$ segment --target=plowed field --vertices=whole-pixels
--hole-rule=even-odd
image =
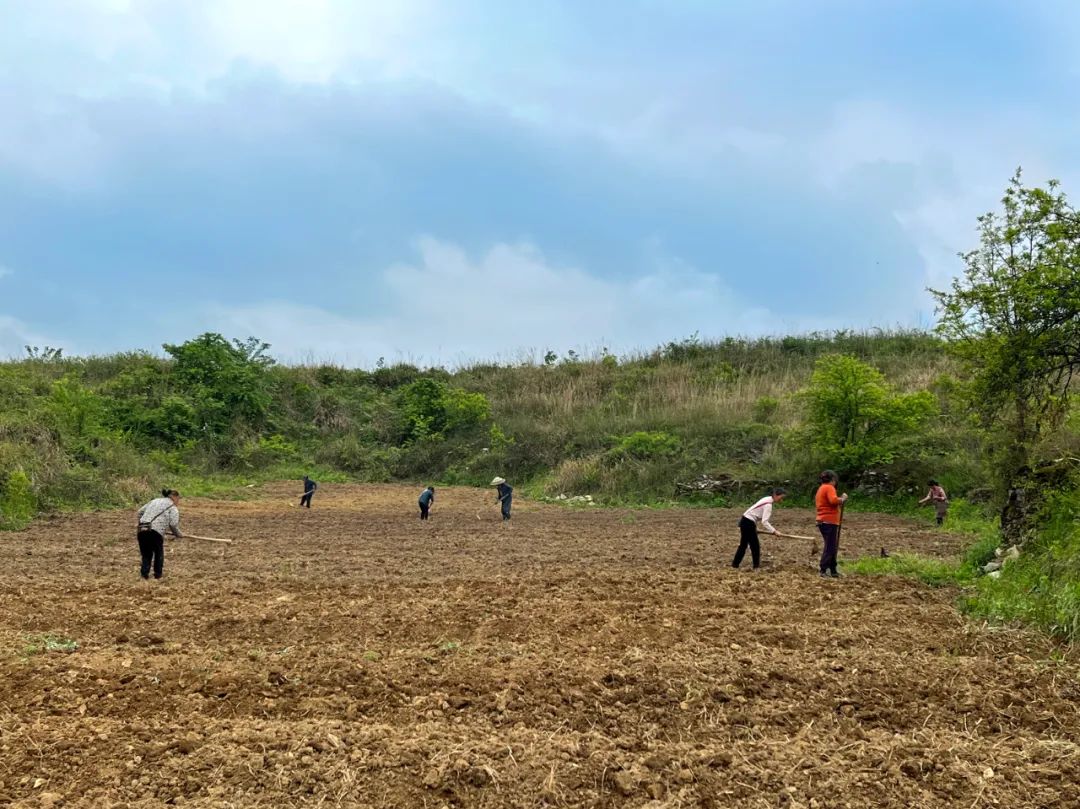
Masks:
[[[489,491],[441,490],[430,523],[417,520],[414,488],[324,485],[309,511],[296,508],[295,486],[273,485],[240,502],[187,499],[181,503],[185,531],[235,539],[228,548],[192,540],[167,543],[165,580],[141,582],[131,512],[114,512],[43,519],[25,532],[0,535],[0,805],[68,807],[502,806],[923,807],[1080,807],[1080,684],[1076,663],[1050,661],[1048,646],[1029,633],[973,626],[953,608],[957,593],[890,578],[818,579],[805,542],[764,539],[766,566],[758,572],[728,566],[737,542],[737,512],[709,510],[619,511],[516,503],[513,522],[502,524]],[[942,555],[956,552],[955,540],[899,518],[847,515],[841,557],[907,549]],[[812,534],[812,514],[781,506],[773,522],[793,532]]]

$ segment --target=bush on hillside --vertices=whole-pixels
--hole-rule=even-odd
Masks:
[[[17,530],[23,528],[30,523],[37,511],[37,502],[28,476],[22,470],[17,470],[8,474],[0,491],[0,527]]]
[[[822,357],[816,362],[809,386],[803,393],[808,421],[807,430],[813,448],[827,465],[834,466],[842,476],[852,478],[873,467],[890,463],[894,459],[899,438],[917,431],[937,410],[933,395],[926,391],[903,395],[894,391],[880,371],[850,355],[833,354]]]

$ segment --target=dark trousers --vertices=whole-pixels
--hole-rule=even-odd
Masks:
[[[313,495],[313,491],[304,493],[300,501],[300,506],[310,508],[311,506],[311,500]]]
[[[751,553],[753,569],[760,567],[760,542],[758,536],[756,522],[743,516],[739,521],[740,537],[740,543],[731,565],[736,568],[740,566],[748,547]]]
[[[419,503],[420,513],[420,520],[427,520],[429,515],[430,504],[426,503]]]
[[[828,523],[818,523],[818,527],[823,539],[823,550],[819,565],[821,573],[828,572],[837,573],[837,560],[839,544],[839,525]]]
[[[141,563],[140,574],[142,578],[148,579],[152,564],[155,578],[159,580],[163,576],[164,549],[164,537],[156,531],[140,531],[137,536],[141,557]]]
[[[508,496],[502,499],[501,507],[502,519],[506,521],[511,519],[511,504],[512,496]]]

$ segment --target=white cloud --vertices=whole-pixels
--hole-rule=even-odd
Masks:
[[[13,275],[13,271],[9,268],[8,268],[0,264],[0,279],[9,276]]]
[[[454,245],[424,237],[417,242],[419,262],[388,267],[380,279],[389,303],[378,317],[347,317],[315,306],[276,301],[238,307],[215,306],[205,313],[205,327],[231,334],[255,335],[271,343],[276,356],[293,361],[337,361],[348,365],[371,366],[378,357],[427,364],[450,364],[485,357],[516,359],[525,353],[606,348],[620,353],[653,346],[698,331],[703,336],[752,335],[837,326],[823,321],[782,321],[769,311],[767,290],[755,301],[740,300],[715,276],[703,273],[676,260],[661,261],[654,272],[635,279],[615,280],[593,276],[577,268],[554,266],[531,244],[496,244],[476,260]]]

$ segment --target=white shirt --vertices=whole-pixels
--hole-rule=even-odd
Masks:
[[[776,530],[769,521],[772,512],[773,500],[773,496],[766,496],[758,501],[743,514],[743,517],[751,520],[765,528],[770,533],[776,533]]]

